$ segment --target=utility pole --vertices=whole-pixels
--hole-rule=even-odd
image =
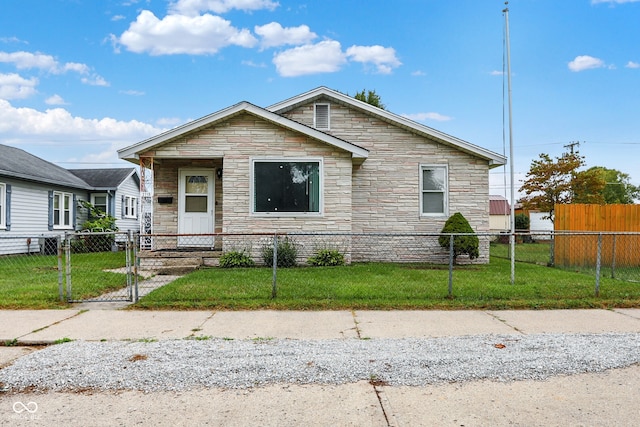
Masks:
[[[571,155],[574,155],[574,146],[579,146],[580,144],[580,142],[579,141],[575,141],[563,146],[565,147],[563,148],[569,148],[570,150]]]
[[[510,182],[511,186],[510,193],[511,200],[510,213],[510,247],[511,273],[510,282],[513,286],[515,282],[515,205],[514,160],[513,134],[512,117],[512,99],[511,76],[510,45],[509,22],[509,14],[508,1],[505,1],[505,8],[503,12],[505,16],[505,32],[506,42],[507,72],[508,90],[509,132],[510,154],[509,158],[510,162]]]

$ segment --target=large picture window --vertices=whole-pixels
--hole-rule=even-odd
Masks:
[[[320,160],[301,159],[303,160],[253,160],[253,213],[273,213],[296,214],[320,213],[321,207],[321,185],[320,181],[322,164]]]
[[[421,168],[421,215],[447,215],[448,207],[448,187],[447,166],[438,166],[422,165]]]

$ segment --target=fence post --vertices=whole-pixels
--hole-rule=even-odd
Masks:
[[[449,269],[448,292],[448,297],[451,298],[452,296],[452,285],[454,257],[454,235],[450,233],[449,246]]]
[[[271,297],[276,299],[277,293],[277,258],[278,240],[278,236],[275,232],[273,243],[273,261],[272,265],[273,269],[272,282],[272,293]]]
[[[66,280],[67,290],[67,300],[70,301],[72,300],[72,294],[71,257],[71,249],[70,238],[68,232],[65,232],[64,235],[65,261]]]
[[[133,250],[133,268],[134,292],[133,303],[137,303],[139,299],[138,278],[138,267],[139,263],[138,250],[138,245],[141,241],[141,237],[140,233],[136,233],[132,242]]]
[[[555,242],[556,236],[555,232],[551,232],[550,255],[549,253],[550,258],[549,263],[549,267],[555,267]]]
[[[612,253],[611,274],[611,278],[615,279],[615,275],[616,255],[616,240],[617,234],[613,234],[612,239],[613,237],[612,246]]]
[[[63,258],[62,251],[62,246],[61,237],[59,234],[56,238],[57,249],[58,267],[58,274],[59,296],[60,302],[64,302],[64,294],[63,275],[62,256]]]
[[[599,295],[600,281],[601,261],[602,239],[602,233],[598,233],[597,249],[596,268],[596,279],[595,296],[598,297]]]

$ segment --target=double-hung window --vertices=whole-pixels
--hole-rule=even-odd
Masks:
[[[136,218],[137,216],[137,198],[132,196],[125,196],[124,199],[123,216],[126,218]]]
[[[0,229],[6,229],[6,210],[7,208],[6,203],[7,199],[6,196],[6,186],[4,183],[0,183]]]
[[[448,171],[446,166],[438,165],[421,165],[420,170],[420,186],[421,198],[420,203],[421,215],[426,216],[436,216],[447,215],[448,209]]]
[[[279,214],[291,216],[313,214],[320,214],[322,205],[322,163],[321,159],[253,159],[252,164],[252,214]]]
[[[109,213],[108,206],[108,197],[106,193],[103,193],[99,194],[92,194],[91,197],[91,203],[94,207],[97,210],[104,214],[108,214]]]
[[[72,202],[73,198],[72,194],[60,192],[53,192],[53,224],[54,228],[70,228],[72,225]]]

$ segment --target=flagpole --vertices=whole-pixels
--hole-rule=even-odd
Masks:
[[[509,154],[510,164],[510,190],[511,194],[510,215],[510,249],[511,271],[511,284],[515,284],[515,208],[514,157],[513,140],[512,117],[512,101],[511,78],[510,49],[509,24],[509,20],[508,16],[509,12],[509,8],[507,6],[503,11],[505,14],[505,20],[507,64],[508,98],[509,134],[510,156]],[[508,1],[506,1],[504,5],[508,6]]]

